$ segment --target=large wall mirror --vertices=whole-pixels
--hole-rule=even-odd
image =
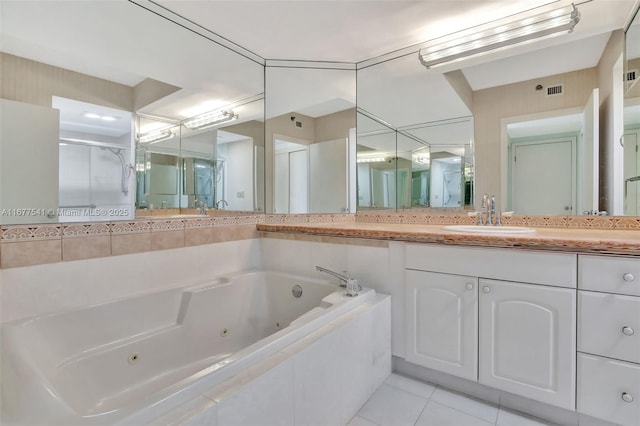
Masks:
[[[192,208],[251,211],[264,211],[264,68],[262,58],[222,40],[201,28],[190,27],[188,22],[151,2],[141,0],[134,2],[120,1],[64,2],[32,1],[8,1],[2,3],[2,88],[2,122],[0,207],[15,214],[2,215],[1,224],[92,220],[120,220],[134,217],[135,209]]]
[[[624,121],[623,156],[624,156],[623,179],[624,215],[640,216],[640,92],[640,47],[640,13],[637,11],[626,31],[626,59],[625,82]]]
[[[396,209],[423,208],[471,208],[473,201],[474,174],[473,139],[473,121],[470,108],[445,75],[438,73],[428,73],[417,59],[417,54],[411,54],[358,69],[358,206],[359,210],[386,208]]]
[[[355,69],[321,68],[322,64],[285,62],[268,64],[266,68],[266,147],[267,211],[273,213],[354,213],[356,208],[356,74]]]
[[[579,37],[563,36],[552,42],[511,49],[432,69],[425,68],[418,59],[419,45],[358,64],[358,108],[363,114],[362,122],[385,123],[387,130],[363,127],[358,129],[358,176],[366,185],[359,184],[359,208],[408,208],[456,206],[479,209],[482,194],[495,195],[501,211],[512,210],[519,214],[556,215],[611,214],[637,214],[634,195],[640,185],[631,139],[638,137],[638,85],[633,86],[626,94],[624,158],[621,153],[622,119],[622,30],[606,29],[606,21],[595,19],[591,2],[579,5],[583,19],[592,31]],[[455,170],[455,188],[460,187],[460,195],[444,189],[435,192],[443,178],[435,166],[440,154],[465,164]],[[637,68],[637,37],[633,24],[627,33],[628,76]],[[385,176],[385,187],[396,192],[392,197],[375,197],[376,182],[383,180],[373,176]],[[396,169],[394,173],[377,171],[372,159],[385,160]],[[387,139],[386,150],[369,141]],[[387,153],[392,141],[396,143],[395,155]],[[402,176],[411,162],[411,179]],[[618,195],[626,193],[625,212]],[[625,162],[625,179],[615,177],[623,168]],[[401,189],[408,182],[410,190]],[[457,134],[456,140],[447,140]]]

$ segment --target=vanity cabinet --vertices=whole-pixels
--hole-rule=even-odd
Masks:
[[[577,411],[602,419],[624,425],[640,425],[640,259],[610,256],[601,256],[579,255],[578,304],[578,372]]]
[[[548,253],[479,248],[449,247],[407,244],[405,250],[405,358],[410,362],[478,382],[482,384],[571,410],[575,410],[576,344],[576,254]]]

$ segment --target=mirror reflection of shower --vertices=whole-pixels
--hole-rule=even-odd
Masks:
[[[462,167],[462,156],[446,151],[431,153],[431,182],[430,205],[433,207],[461,207],[463,202],[463,195],[464,193],[463,182],[464,171]]]
[[[132,113],[125,111],[54,96],[52,100],[52,106],[60,111],[59,162],[59,178],[58,182],[59,200],[59,218],[60,222],[102,221],[130,219],[134,217],[134,191],[133,178],[134,162]]]

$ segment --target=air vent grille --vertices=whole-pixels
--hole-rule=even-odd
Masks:
[[[564,85],[562,84],[558,84],[560,85],[556,85],[547,87],[547,96],[554,96],[563,95],[564,93]]]
[[[635,70],[631,70],[627,71],[625,81],[630,82],[632,82],[636,80],[638,76],[638,70],[634,69]]]

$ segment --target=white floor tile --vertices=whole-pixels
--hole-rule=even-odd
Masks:
[[[410,393],[385,384],[382,384],[360,410],[357,415],[382,426],[413,426],[415,423],[427,402],[427,398],[422,398]]]
[[[409,392],[421,397],[429,399],[435,390],[435,386],[416,380],[393,373],[386,379],[385,383],[396,388]]]
[[[366,419],[362,417],[355,415],[347,425],[348,426],[378,426],[377,424]]]
[[[468,414],[456,410],[433,401],[430,401],[420,416],[415,426],[489,426],[494,424]]]
[[[438,387],[434,392],[430,400],[471,415],[484,420],[492,424],[495,424],[498,413],[498,407],[489,404],[463,395],[446,390],[442,388]]]
[[[553,424],[551,423],[547,423],[542,420],[532,417],[524,415],[526,414],[512,412],[504,409],[500,408],[497,421],[497,426],[548,426]]]

